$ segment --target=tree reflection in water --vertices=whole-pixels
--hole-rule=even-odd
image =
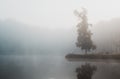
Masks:
[[[87,64],[81,65],[81,67],[76,68],[77,78],[78,79],[92,79],[92,76],[97,69],[97,67],[93,65],[90,65],[89,63],[85,63]]]

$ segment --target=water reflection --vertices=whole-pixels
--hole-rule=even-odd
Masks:
[[[70,62],[65,59],[64,60],[64,56],[46,56],[40,55],[42,56],[0,56],[0,79],[77,79],[76,75],[78,74],[80,68],[85,69],[88,74],[84,74],[86,75],[91,74],[91,77],[87,78],[90,79],[120,79],[120,63],[106,63],[99,62],[91,63],[86,65],[85,62]],[[75,72],[75,68],[76,70],[78,72]],[[89,71],[91,72],[89,73],[88,73]],[[87,66],[87,70],[86,68]],[[92,70],[92,73],[91,71]]]
[[[77,78],[78,79],[92,79],[92,77],[94,73],[97,69],[98,68],[94,65],[90,65],[89,63],[85,63],[87,64],[81,65],[81,67],[76,68]]]

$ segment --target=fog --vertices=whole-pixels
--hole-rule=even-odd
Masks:
[[[88,53],[111,54],[120,53],[120,31],[119,33],[120,28],[120,13],[119,8],[120,10],[119,1],[117,0],[0,0],[0,79],[77,79],[77,74],[75,71],[76,68],[87,63],[91,63],[89,64],[94,65],[98,68],[92,76],[92,79],[119,79],[120,77],[120,71],[119,62],[114,61],[110,62],[89,62],[79,61],[73,62],[67,61],[64,56],[70,53],[79,54],[83,54],[83,53],[80,48],[77,48],[75,44],[76,43],[78,34],[77,33],[77,29],[76,25],[78,24],[78,18],[73,14],[74,10],[81,11],[80,7],[84,7],[87,9],[88,13],[87,18],[88,16],[88,23],[92,24],[92,26],[90,27],[92,34],[93,32],[92,39],[97,48],[95,51],[91,51]]]
[[[75,46],[75,44],[77,36],[76,30],[77,30],[76,26],[74,26],[71,28],[66,28],[68,29],[62,28],[55,29],[45,28],[34,26],[29,25],[13,20],[6,20],[4,21],[0,21],[0,48],[1,54],[38,54],[53,54],[51,55],[59,54],[64,55],[67,53],[73,53],[71,52],[79,53],[81,50]],[[120,26],[119,28],[120,23],[120,19],[118,18],[114,18],[108,21],[101,21],[95,24],[91,27],[90,28],[93,34],[92,38],[94,43],[95,43],[97,47],[96,51],[99,52],[115,52],[117,47],[118,48],[120,47],[116,45],[118,45],[120,41],[119,34],[120,34],[119,32]]]
[[[14,54],[12,53],[17,54],[36,54],[34,53],[41,54],[60,54],[57,52],[64,52],[62,53],[68,52],[71,47],[75,46],[74,43],[75,40],[72,38],[75,38],[74,30],[73,28],[63,29],[52,29],[36,27],[28,25],[18,22],[11,20],[4,20],[6,21],[1,21],[0,24],[0,38],[1,48],[0,48],[2,52],[0,53],[3,54]],[[11,53],[8,52],[12,51],[11,52]],[[2,53],[3,52],[5,53]]]
[[[65,60],[64,56],[69,53],[81,53],[81,50],[75,46],[76,39],[77,35],[76,30],[76,26],[73,26],[73,28],[63,29],[52,29],[36,27],[31,26],[17,21],[10,20],[6,20],[4,21],[0,21],[0,52],[0,64],[1,62],[0,69],[0,74],[1,72],[0,78],[5,79],[55,79],[62,79],[60,78],[69,79],[76,79],[75,68],[80,66],[80,65],[85,63],[83,62],[70,62],[66,60]],[[102,21],[96,24],[91,27],[91,31],[93,32],[93,36],[92,38],[94,42],[97,46],[97,52],[104,52],[108,51],[111,52],[111,46],[109,45],[113,45],[114,40],[119,40],[119,30],[120,20],[119,18],[115,18],[108,21]],[[103,63],[90,63],[96,65],[98,69],[92,78],[95,79],[118,79],[120,73],[119,70],[119,63],[113,62],[115,63],[107,63],[101,62]],[[113,51],[117,51],[113,47]]]
[[[102,21],[94,25],[92,33],[93,32],[94,33],[93,36],[94,41],[97,45],[98,47],[98,51],[103,51],[101,52],[105,51],[106,52],[107,51],[112,53],[115,52],[113,53],[118,52],[120,51],[115,49],[119,49],[120,43],[119,45],[120,41],[120,36],[119,38],[120,32],[119,33],[120,26],[119,28],[120,22],[120,18],[113,18],[113,19],[106,21]]]

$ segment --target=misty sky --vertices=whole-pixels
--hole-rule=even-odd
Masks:
[[[64,28],[73,27],[76,23],[77,19],[73,13],[73,12],[75,9],[80,10],[80,7],[84,7],[87,8],[88,12],[88,16],[89,22],[94,24],[95,23],[101,20],[108,20],[115,17],[120,17],[120,9],[119,0],[0,0],[0,20],[15,20],[26,24],[40,26],[38,27],[51,28]]]
[[[77,9],[80,13],[80,9],[81,7],[85,7],[88,11],[88,22],[94,24],[92,28],[93,36],[94,41],[97,46],[97,48],[99,48],[98,44],[103,44],[103,46],[105,41],[106,45],[108,45],[107,41],[114,37],[114,39],[111,39],[116,41],[116,37],[119,35],[120,15],[120,9],[119,0],[0,0],[0,25],[1,35],[0,35],[3,40],[8,40],[8,38],[10,42],[13,41],[17,43],[19,42],[21,45],[21,47],[29,47],[29,49],[34,48],[34,50],[39,49],[39,47],[45,50],[47,48],[51,50],[60,50],[67,49],[69,50],[75,47],[76,47],[75,44],[77,36],[76,31],[76,26],[78,22],[78,18],[72,13]],[[114,19],[114,18],[118,18],[119,19]],[[8,46],[8,44],[5,45]],[[26,24],[28,25],[23,25]]]
[[[92,37],[93,41],[97,47],[97,53],[106,52],[114,53],[115,50],[116,52],[116,44],[120,45],[119,44],[120,34],[119,30],[120,28],[120,1],[118,0],[0,0],[0,53],[1,57],[0,62],[1,63],[0,68],[0,74],[1,72],[0,78],[2,77],[6,77],[1,79],[5,79],[7,78],[16,79],[16,78],[27,79],[69,79],[76,76],[77,75],[72,75],[75,73],[75,69],[77,65],[80,66],[79,64],[72,64],[67,62],[69,61],[65,61],[64,58],[59,58],[59,55],[65,55],[68,53],[82,53],[80,49],[76,47],[75,43],[76,43],[77,36],[76,31],[77,30],[76,25],[78,22],[78,18],[74,15],[73,11],[77,9],[79,12],[81,7],[85,7],[88,11],[88,17],[89,23],[95,24],[93,28],[92,26],[92,31],[93,35]],[[93,77],[96,79],[104,79],[107,74],[107,78],[110,79],[118,79],[119,77],[119,71],[118,71],[120,68],[117,66],[109,67],[109,66],[113,66],[111,64],[108,66],[108,63],[105,63],[106,67],[101,66],[102,70],[97,72],[97,76]],[[15,56],[16,57],[8,56],[4,57],[3,55],[22,55],[20,54],[28,55],[33,54],[31,55],[37,54],[31,58],[27,57]],[[49,57],[44,57],[41,55],[50,55],[54,57],[47,56]],[[113,78],[111,77],[113,74]],[[101,74],[100,76],[98,75]]]

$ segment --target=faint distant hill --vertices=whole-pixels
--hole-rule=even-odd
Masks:
[[[22,44],[24,43],[24,39],[27,39],[24,37],[28,36],[27,32],[31,29],[28,29],[28,26],[24,24],[14,21],[10,20],[6,20],[4,21],[0,21],[0,54],[14,54],[12,53],[17,54],[15,53],[19,51],[23,52],[22,49],[23,51],[22,47],[23,48]]]
[[[72,32],[72,28],[71,30],[70,28],[66,30],[67,29],[51,29],[45,28],[42,26],[33,26],[21,23],[16,21],[10,20],[6,20],[4,21],[0,21],[0,53],[1,55],[8,54],[6,55],[11,54],[9,55],[14,54],[58,54],[65,53],[65,51],[68,51],[72,45],[73,44],[74,44],[73,40],[73,36],[74,36]]]
[[[29,25],[12,20],[8,19],[10,20],[0,21],[0,52],[1,56],[3,54],[38,54],[43,55],[41,54],[48,55],[59,55],[60,54],[64,55],[68,53],[81,53],[81,50],[78,48],[76,48],[75,44],[77,36],[77,34],[76,30],[77,30],[76,26],[70,26],[70,28],[62,28],[54,29],[46,28],[49,26],[35,26]],[[120,30],[120,18],[116,18],[108,21],[102,21],[94,25],[93,26],[91,29],[93,33],[93,40],[97,46],[97,51],[110,51],[115,50],[115,45],[114,47],[113,41],[118,40],[120,39],[119,35],[120,35],[119,28]],[[113,47],[112,49],[110,48]]]

